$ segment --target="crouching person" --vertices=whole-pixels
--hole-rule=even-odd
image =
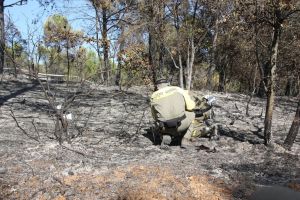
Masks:
[[[172,139],[181,138],[181,148],[187,148],[193,146],[191,142],[194,138],[205,136],[207,136],[213,139],[218,139],[218,129],[216,124],[214,124],[212,117],[212,113],[213,102],[215,101],[215,97],[211,96],[206,96],[200,99],[196,97],[192,97],[189,95],[187,90],[174,86],[170,86],[169,82],[165,79],[161,79],[156,82],[157,91],[154,92],[151,97],[151,109],[152,115],[155,121],[155,127],[156,133],[159,133],[161,140],[161,146],[164,147],[172,142]]]
[[[194,107],[195,109],[195,103],[189,95],[187,91],[175,86],[170,86],[169,82],[165,79],[161,79],[156,82],[156,86],[158,90],[153,93],[151,97],[151,109],[152,115],[155,121],[156,130],[160,135],[162,141],[161,146],[164,147],[171,144],[173,138],[181,138],[181,147],[186,148],[189,146],[192,146],[190,142],[193,130],[192,122],[195,118]]]

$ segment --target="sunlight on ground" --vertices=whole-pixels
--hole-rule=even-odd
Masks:
[[[24,199],[33,198],[42,200],[51,199],[59,200],[72,199],[108,199],[131,200],[143,199],[148,200],[161,200],[174,199],[223,200],[230,199],[231,195],[231,191],[221,182],[206,176],[195,175],[183,177],[182,175],[176,175],[174,170],[160,166],[143,166],[134,165],[130,166],[117,168],[103,175],[93,174],[79,174],[57,177],[50,180],[42,180],[40,177],[34,176],[19,184],[21,190],[17,191],[13,195],[15,199]],[[66,191],[72,191],[70,194]]]

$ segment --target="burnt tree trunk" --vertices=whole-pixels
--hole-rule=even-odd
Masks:
[[[122,65],[121,56],[122,52],[124,49],[124,44],[125,46],[124,40],[121,40],[120,43],[119,48],[119,52],[117,58],[118,63],[117,66],[117,71],[116,75],[115,84],[117,86],[119,86],[119,90],[123,89],[122,88],[121,77],[122,79],[121,75],[122,75],[121,71],[122,73]],[[122,34],[121,34],[122,36],[120,37],[124,37],[123,35],[123,31],[122,29]]]
[[[257,94],[258,97],[263,98],[265,95],[265,91],[264,82],[262,78],[260,81],[260,82]]]
[[[295,116],[291,126],[288,134],[284,142],[284,148],[288,149],[289,150],[291,149],[298,133],[299,133],[300,121],[300,96],[298,99],[298,104]]]
[[[164,9],[165,7],[163,2],[159,1],[153,1],[156,3],[149,6],[149,11],[148,16],[149,24],[148,28],[149,34],[148,45],[149,43],[149,63],[151,67],[152,75],[152,81],[155,86],[155,83],[158,77],[162,77],[163,76],[162,72],[164,57],[163,52],[164,50],[162,41],[163,43],[164,31],[164,23],[163,19],[164,15]]]
[[[96,37],[96,49],[99,63],[100,77],[101,81],[105,82],[104,81],[104,76],[102,71],[101,62],[101,51],[99,43],[100,44],[99,38],[100,26],[99,22],[101,21],[100,18],[99,12],[97,7],[95,3],[93,1],[93,7],[95,11],[95,17],[96,23],[95,21]]]
[[[15,60],[15,55],[14,42],[14,38],[12,38],[11,44],[12,58],[12,62],[14,70],[14,77],[17,78],[17,68]]]
[[[184,69],[182,63],[182,59],[180,43],[178,42],[177,41],[176,50],[178,55],[179,71],[179,85],[183,90],[184,88],[184,72],[183,74]],[[176,32],[176,37],[179,38],[180,38],[180,21],[178,9],[180,4],[181,3],[177,2],[175,8],[175,14],[174,21]]]
[[[4,0],[0,0],[0,74],[3,74],[4,64],[5,47],[4,30]]]
[[[222,66],[222,68],[219,73],[219,82],[218,91],[221,92],[225,92],[226,88],[225,90],[226,84],[226,79],[225,70]]]
[[[217,44],[219,28],[219,20],[217,19],[215,23],[215,29],[212,44],[211,57],[210,62],[210,66],[208,70],[207,80],[207,84],[208,90],[213,90],[213,75],[217,65],[217,57],[216,53],[217,49]],[[217,16],[218,18],[218,15]]]
[[[291,96],[292,94],[292,81],[290,77],[289,77],[287,81],[287,83],[285,89],[285,96]]]
[[[186,89],[189,90],[191,89],[192,85],[192,79],[194,62],[195,58],[196,50],[194,39],[195,35],[194,31],[195,27],[196,13],[198,9],[198,1],[196,1],[194,6],[192,22],[192,30],[189,32],[191,32],[190,37],[188,40],[188,51],[187,66],[186,64],[187,70],[186,85]]]
[[[109,83],[110,77],[110,71],[109,54],[109,49],[108,32],[108,22],[107,9],[108,8],[104,7],[102,9],[102,24],[103,28],[102,33],[103,47],[104,71],[104,79],[107,85]]]
[[[156,83],[155,85],[157,78],[157,66],[155,60],[156,54],[155,56],[156,52],[156,45],[154,41],[153,40],[153,35],[152,31],[149,31],[149,41],[148,39],[149,47],[149,63],[151,68],[152,76],[152,81],[154,85],[154,89],[157,90]]]
[[[194,38],[191,38],[189,42],[188,51],[188,55],[186,68],[187,70],[186,85],[186,89],[189,90],[191,89],[192,82],[193,68],[195,56],[195,49],[194,42]]]
[[[271,131],[272,124],[273,110],[274,106],[275,94],[274,86],[275,88],[276,70],[277,66],[278,48],[280,36],[281,27],[281,23],[277,20],[276,22],[273,29],[273,33],[271,51],[270,65],[267,65],[266,71],[267,73],[266,74],[268,79],[267,88],[267,101],[265,117],[264,126],[264,141],[265,145],[268,145],[272,143],[272,129]]]
[[[184,71],[182,63],[182,57],[183,56],[179,55],[179,83],[181,88],[184,89]]]
[[[69,48],[69,38],[67,38],[66,55],[67,53],[67,87],[69,85],[70,77],[70,63]]]

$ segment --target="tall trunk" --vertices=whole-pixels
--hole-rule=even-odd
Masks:
[[[259,30],[258,25],[259,24],[255,23],[255,53],[257,65],[260,73],[260,81],[258,89],[257,96],[262,98],[263,97],[265,96],[266,90],[267,79],[265,75],[265,70],[264,70],[269,64],[267,63],[263,65],[260,58],[259,49],[259,40],[258,36]],[[257,0],[255,2],[255,16],[258,17],[258,4]]]
[[[69,84],[70,76],[70,65],[69,50],[69,43],[67,40],[67,46],[66,50],[67,58],[67,86]]]
[[[102,33],[103,46],[104,66],[104,78],[106,82],[106,84],[108,84],[110,79],[110,72],[109,55],[109,49],[108,32],[108,22],[107,9],[108,8],[104,7],[102,9],[102,24],[103,28]]]
[[[264,64],[262,64],[260,59],[259,57],[258,38],[257,33],[258,35],[258,29],[256,32],[256,48],[255,53],[256,57],[257,65],[259,69],[260,75],[260,82],[258,88],[257,96],[261,98],[265,96],[266,92],[266,87],[268,80],[268,78],[266,76],[266,69],[269,67],[270,63],[268,62]]]
[[[4,64],[5,47],[4,30],[4,0],[0,0],[0,74],[3,74]]]
[[[100,77],[101,81],[104,81],[104,78],[101,66],[101,51],[99,43],[99,34],[100,30],[99,25],[100,19],[99,12],[95,4],[93,4],[94,10],[95,10],[96,20],[96,25],[95,23],[96,31],[96,49],[99,63]]]
[[[225,91],[226,81],[226,76],[224,67],[223,66],[219,73],[219,83],[218,90],[219,92],[223,92]]]
[[[285,148],[290,150],[292,147],[298,133],[299,133],[300,121],[300,95],[298,98],[298,104],[295,116],[291,126],[288,134],[284,142],[284,146]]]
[[[164,21],[163,23],[164,17],[164,10],[165,6],[163,2],[160,2],[158,8],[158,14],[157,21],[159,28],[158,30],[159,34],[157,36],[157,40],[159,48],[157,49],[158,51],[158,57],[159,69],[161,73],[163,71],[164,63],[165,52],[164,49],[164,44],[163,40],[164,36]]]
[[[161,27],[160,23],[159,25],[160,20],[159,13],[159,2],[155,1],[156,4],[151,5],[149,12],[149,25],[148,29],[149,33],[148,43],[149,47],[149,63],[151,67],[152,75],[152,80],[154,84],[154,86],[157,79],[158,78],[162,76],[161,71],[161,66],[160,59],[161,54],[160,51],[160,42],[159,38],[160,36],[158,33]],[[155,86],[154,90],[158,89]]]
[[[184,88],[184,82],[183,79],[184,81],[183,75],[184,77],[182,62],[182,58],[180,52],[179,55],[179,79],[180,87],[183,88]]]
[[[120,58],[118,57],[117,71],[116,75],[115,84],[117,86],[119,86],[119,90],[123,89],[122,88],[121,81],[121,69],[122,67]]]
[[[188,71],[187,78],[187,86],[186,84],[187,90],[190,90],[192,85],[192,79],[193,69],[195,54],[196,50],[194,42],[194,32],[196,16],[196,12],[198,8],[198,1],[196,1],[194,6],[192,22],[191,33],[192,31],[190,38],[189,37],[188,42],[189,40],[188,45],[191,46],[187,48],[189,49],[190,47],[190,52],[188,51],[187,67]]]
[[[289,75],[285,89],[285,96],[291,96],[292,94],[292,81],[290,76]]]
[[[252,89],[250,85],[252,84],[250,82],[249,84],[249,91],[251,91],[251,90],[253,91],[249,94],[249,98],[247,102],[246,109],[246,116],[250,116],[249,111],[249,106],[252,99],[255,93],[256,89],[256,85],[257,71],[257,67],[255,67],[254,70],[254,76],[253,78]],[[249,65],[250,67],[250,62]]]
[[[188,43],[187,50],[187,54],[186,63],[186,67],[184,73],[185,87],[187,90],[187,84],[188,78],[187,78],[189,73],[189,69],[190,57],[190,46]]]
[[[184,76],[183,70],[182,59],[180,43],[178,42],[177,41],[176,50],[178,55],[179,71],[179,75],[178,80],[179,78],[179,84],[181,88],[184,88],[184,80],[183,76]],[[179,9],[180,4],[181,3],[177,2],[175,7],[174,14],[175,12],[174,23],[176,31],[176,37],[179,38],[180,38],[180,32],[179,34],[180,24],[179,26],[180,22],[178,11],[178,7]]]
[[[194,38],[191,38],[190,43],[190,49],[191,49],[189,53],[188,54],[189,58],[188,56],[187,63],[187,70],[188,68],[187,73],[188,71],[187,76],[186,89],[189,90],[191,89],[192,80],[193,68],[195,53]]]
[[[153,32],[151,27],[149,27],[149,35],[148,39],[149,51],[149,58],[148,56],[150,67],[151,67],[152,77],[152,81],[154,85],[154,90],[157,90],[156,84],[155,84],[157,79],[157,75],[155,61],[155,45],[153,41]]]
[[[295,96],[300,95],[300,77],[298,74],[297,79],[293,92],[294,97]]]
[[[262,78],[260,81],[260,82],[257,94],[257,96],[261,98],[265,96],[265,91],[264,82]]]
[[[281,24],[277,22],[274,27],[273,32],[272,42],[271,51],[270,67],[267,70],[268,79],[267,88],[267,101],[265,118],[264,125],[264,139],[265,145],[269,145],[272,141],[272,129],[271,131],[272,124],[272,120],[274,104],[275,94],[274,85],[275,87],[276,72],[277,64],[278,50],[279,40],[280,38]]]
[[[266,111],[264,125],[264,139],[265,145],[269,145],[272,141],[272,129],[271,131],[272,124],[272,120],[274,104],[274,99],[275,97],[273,89],[269,90],[271,91],[267,91],[267,100]],[[271,82],[270,87],[272,87],[275,85],[272,83]]]
[[[121,86],[121,72],[122,70],[121,57],[120,53],[123,51],[124,47],[124,42],[123,38],[120,42],[119,51],[119,53],[117,57],[118,62],[117,66],[117,70],[115,82],[116,85],[119,86],[120,91],[122,89]],[[119,37],[123,37],[122,35],[123,35],[122,33],[121,36]]]
[[[14,43],[14,39],[13,37],[11,42],[12,48],[11,46],[12,54],[12,62],[14,70],[14,77],[17,78],[17,69],[15,61],[15,56]]]
[[[216,53],[217,47],[217,43],[219,28],[219,20],[217,19],[215,23],[215,29],[213,38],[211,54],[210,62],[210,66],[208,70],[207,81],[207,86],[209,90],[213,90],[213,74],[216,68],[217,64]]]

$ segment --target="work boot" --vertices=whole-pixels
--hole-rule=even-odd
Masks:
[[[166,145],[170,145],[172,140],[170,135],[163,135],[162,138],[162,144]]]
[[[172,139],[170,135],[164,135],[162,136],[161,149],[168,149],[168,148],[171,143]]]
[[[188,149],[195,147],[194,146],[190,140],[186,138],[182,138],[181,143],[181,148]]]

